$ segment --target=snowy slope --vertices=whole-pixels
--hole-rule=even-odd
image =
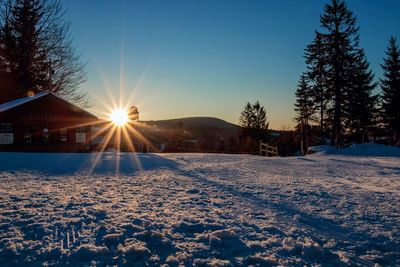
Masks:
[[[337,149],[331,146],[327,145],[317,146],[309,148],[309,152],[314,153],[329,155],[343,155],[352,156],[375,157],[400,157],[400,148],[392,146],[385,145],[379,144],[369,143],[367,144],[355,144],[345,148]]]
[[[97,265],[160,266],[164,264],[171,266],[247,266],[300,266],[317,264],[335,266],[349,266],[400,265],[399,205],[400,201],[400,157],[359,157],[332,154],[326,155],[316,154],[305,157],[281,158],[267,158],[245,155],[179,154],[64,154],[0,153],[0,266],[30,265]]]

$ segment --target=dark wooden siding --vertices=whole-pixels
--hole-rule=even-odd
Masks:
[[[95,116],[53,95],[50,94],[0,113],[0,123],[12,123],[12,132],[14,136],[14,143],[7,145],[0,145],[0,150],[7,151],[83,151],[89,149],[91,136],[91,125],[95,124],[98,120]],[[76,143],[76,132],[81,132],[86,134],[86,139],[85,143]],[[61,139],[61,133],[67,130],[66,138]],[[28,137],[31,134],[30,143]]]

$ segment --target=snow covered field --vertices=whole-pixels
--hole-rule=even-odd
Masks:
[[[273,266],[277,265],[290,266],[316,265],[329,266],[348,266],[400,265],[400,150],[368,145],[340,151],[328,151],[303,157],[283,158],[267,158],[245,155],[179,154],[118,154],[110,152],[102,154],[56,154],[0,153],[0,266],[78,265],[177,266]],[[365,157],[372,151],[376,152],[373,157]]]

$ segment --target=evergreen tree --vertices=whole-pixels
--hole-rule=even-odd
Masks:
[[[343,141],[344,123],[348,114],[346,109],[350,103],[355,102],[354,97],[351,92],[363,88],[368,91],[366,84],[370,85],[371,80],[368,81],[372,74],[368,71],[368,63],[363,61],[364,55],[362,49],[360,53],[359,43],[358,28],[356,25],[356,19],[352,12],[348,9],[344,2],[340,0],[331,0],[331,2],[325,6],[324,13],[320,16],[321,27],[321,31],[316,31],[315,40],[305,49],[305,56],[307,67],[307,74],[310,81],[310,85],[313,89],[313,102],[310,108],[314,110],[319,116],[316,118],[321,132],[321,137],[324,137],[324,133],[327,128],[331,133],[331,144],[340,147]],[[357,129],[365,126],[365,122],[361,127],[359,124]],[[362,85],[355,86],[359,81]],[[369,94],[366,101],[370,98]]]
[[[350,81],[353,77],[351,65],[353,58],[353,53],[358,47],[358,28],[356,25],[356,19],[351,10],[349,10],[343,1],[337,0],[331,0],[331,3],[326,5],[324,12],[320,17],[321,26],[324,31],[320,33],[324,44],[324,50],[326,58],[326,73],[327,89],[332,93],[332,110],[327,112],[331,114],[332,136],[332,146],[341,147],[343,140],[343,127],[342,122],[344,117],[345,99],[346,92],[350,85]]]
[[[377,84],[374,81],[374,77],[365,56],[364,49],[358,49],[354,55],[352,63],[352,77],[350,77],[350,84],[349,89],[346,93],[345,98],[346,102],[345,109],[346,127],[355,140],[364,143],[366,140],[366,135],[368,131],[374,125],[374,118],[377,96],[371,95]]]
[[[313,111],[317,116],[313,116],[313,121],[316,121],[319,125],[320,137],[323,139],[326,125],[326,112],[328,108],[328,104],[331,97],[329,94],[331,92],[328,90],[326,78],[327,78],[326,67],[326,57],[324,45],[322,38],[322,35],[318,32],[316,32],[314,41],[310,44],[309,44],[305,50],[305,58],[307,66],[307,81],[309,89],[309,96],[313,101],[308,102],[309,106],[308,109]]]
[[[370,69],[363,50],[359,47],[359,29],[356,25],[356,18],[352,12],[342,0],[333,0],[325,6],[324,13],[320,16],[321,30],[315,32],[315,37],[312,43],[305,48],[305,59],[307,66],[307,73],[308,83],[313,101],[309,102],[309,109],[313,111],[321,132],[321,137],[325,137],[324,133],[330,130],[331,144],[340,147],[344,140],[345,127],[351,135],[359,135],[359,141],[364,141],[368,129],[372,126],[374,117],[376,96],[372,96],[372,92],[376,85],[373,81],[374,77]]]
[[[243,152],[257,153],[258,149],[258,141],[268,141],[269,136],[268,131],[269,124],[267,121],[267,117],[265,108],[257,101],[253,104],[247,103],[244,109],[241,113],[239,120],[239,124],[241,127],[240,137],[242,149]]]
[[[384,58],[384,63],[381,65],[384,71],[383,75],[383,79],[381,79],[382,99],[382,117],[387,129],[392,133],[394,143],[398,144],[400,137],[400,52],[395,38],[391,37],[389,41],[389,45],[386,52],[386,58]]]
[[[85,79],[84,67],[79,61],[71,44],[68,25],[63,20],[63,12],[60,0],[6,0],[1,3],[0,38],[0,59],[3,63],[0,69],[0,77],[13,82],[13,87],[2,87],[3,94],[13,98],[25,96],[29,94],[44,91],[50,91],[78,104],[83,105],[87,104],[86,96],[78,92],[78,87]]]
[[[241,113],[241,115],[239,121],[239,125],[243,128],[252,131],[254,136],[254,133],[259,132],[263,132],[267,130],[269,125],[267,121],[266,111],[264,107],[257,101],[253,104],[247,103],[244,109]]]
[[[243,111],[242,110],[241,115],[239,119],[239,125],[243,128],[248,129],[252,128],[252,127],[254,123],[254,118],[253,109],[252,105],[248,102],[245,107]]]
[[[303,73],[300,78],[296,92],[295,112],[297,113],[296,120],[298,124],[297,128],[299,128],[301,136],[301,151],[304,155],[309,145],[310,134],[311,132],[310,122],[314,113],[313,106],[313,93],[312,89],[308,83],[307,76]]]
[[[12,34],[12,30],[10,25],[11,9],[10,2],[2,1],[0,5],[1,19],[3,23],[0,27],[0,103],[5,102],[13,98],[17,98],[16,81],[16,73],[17,75],[15,59],[13,58],[16,45],[15,37]]]
[[[266,111],[264,107],[260,105],[260,104],[257,100],[254,105],[253,103],[252,110],[253,108],[253,123],[252,128],[262,132],[268,129],[269,124],[267,121]]]

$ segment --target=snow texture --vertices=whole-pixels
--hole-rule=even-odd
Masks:
[[[368,147],[355,147],[336,153],[318,153],[304,157],[272,158],[244,155],[196,154],[132,154],[128,153],[76,154],[0,153],[0,266],[103,266],[107,265],[134,266],[357,266],[400,266],[399,204],[400,200],[400,157],[382,157],[383,147],[374,145]],[[374,157],[354,156],[369,151]]]

